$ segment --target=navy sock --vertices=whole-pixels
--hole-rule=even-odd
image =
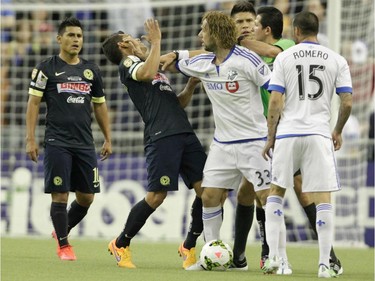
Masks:
[[[203,230],[202,211],[202,199],[196,196],[191,209],[191,221],[187,235],[187,236],[184,242],[184,246],[186,249],[190,249],[196,246],[196,242],[198,238],[201,234]]]
[[[148,218],[155,210],[148,205],[144,198],[143,200],[139,201],[136,205],[134,205],[130,212],[126,223],[124,229],[117,239],[116,244],[117,247],[126,247],[130,245],[131,240],[139,231],[143,226]]]
[[[260,239],[262,244],[262,250],[261,255],[262,257],[268,255],[269,253],[269,247],[267,243],[266,237],[265,226],[265,212],[263,208],[261,207],[256,207],[256,217],[258,222],[260,235]]]
[[[254,214],[254,205],[249,206],[245,206],[238,203],[236,208],[235,225],[235,235],[233,251],[234,256],[234,260],[238,261],[242,261],[245,257],[246,246],[247,242],[248,235],[252,225]]]
[[[89,207],[85,207],[80,205],[74,200],[71,204],[69,209],[68,212],[68,233],[69,233],[71,229],[77,225],[86,215],[88,211]]]
[[[68,219],[67,212],[66,207],[67,209],[67,204],[65,203],[60,203],[52,202],[51,205],[50,214],[51,218],[56,234],[60,247],[68,245]]]

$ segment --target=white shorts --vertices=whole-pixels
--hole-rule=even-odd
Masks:
[[[210,148],[204,169],[204,173],[202,187],[212,187],[237,190],[243,176],[254,185],[254,190],[257,191],[267,189],[270,187],[270,162],[266,161],[262,156],[262,150],[265,144],[265,141],[254,141],[242,143],[224,144],[213,141],[210,146]]]
[[[301,170],[302,180],[302,192],[327,192],[341,190],[338,176],[333,144],[332,139],[319,135],[309,135],[311,136],[285,138],[276,140],[273,154],[271,175],[272,173],[272,183],[284,188],[294,188],[293,176],[296,171]]]

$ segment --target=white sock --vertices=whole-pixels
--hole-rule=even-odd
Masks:
[[[333,218],[332,205],[329,203],[323,203],[316,206],[317,213],[316,214],[316,227],[318,236],[319,250],[319,265],[323,264],[329,267],[329,260],[331,247],[333,240],[333,229],[334,227],[333,222]]]
[[[278,247],[279,257],[285,260],[287,260],[286,245],[286,229],[285,218],[283,215],[282,219],[283,218],[282,222],[280,226],[280,230],[279,243]]]
[[[270,196],[267,198],[266,211],[266,218],[265,225],[267,236],[267,242],[269,246],[270,251],[269,252],[269,259],[279,255],[278,251],[279,245],[280,234],[281,224],[284,223],[284,217],[283,208],[282,201],[283,203],[283,198],[279,196]]]
[[[206,242],[208,242],[212,240],[215,240],[220,239],[220,230],[222,223],[222,206],[220,205],[216,207],[203,207],[203,212],[202,214],[204,230],[204,237]]]

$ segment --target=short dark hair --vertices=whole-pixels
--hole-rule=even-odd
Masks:
[[[262,6],[264,7],[260,7],[257,11],[257,15],[261,15],[261,20],[260,22],[261,24],[264,28],[268,26],[272,29],[271,30],[272,34],[275,39],[279,39],[282,37],[283,27],[283,15],[280,10],[272,6]]]
[[[317,16],[313,13],[308,11],[303,11],[295,15],[293,22],[293,27],[298,27],[301,31],[302,35],[308,36],[309,35],[317,35],[319,31],[319,20]]]
[[[253,14],[256,15],[256,12],[254,6],[251,2],[247,1],[238,1],[232,8],[231,13],[230,11],[230,16],[232,17],[237,14],[243,12],[248,12]]]
[[[123,56],[118,46],[118,43],[122,41],[122,35],[125,32],[121,31],[115,32],[117,33],[112,34],[104,40],[102,44],[102,48],[103,52],[107,59],[113,63],[114,64],[119,65],[121,61],[123,58]]]
[[[61,35],[65,32],[66,27],[71,26],[73,26],[81,28],[82,31],[83,29],[83,27],[80,21],[76,18],[72,17],[68,17],[60,23],[58,30],[58,34]]]

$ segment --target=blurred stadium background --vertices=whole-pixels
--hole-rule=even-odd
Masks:
[[[50,197],[43,194],[43,148],[38,165],[29,161],[25,153],[25,115],[31,71],[40,60],[59,51],[55,38],[59,22],[68,16],[77,16],[84,24],[84,46],[82,57],[97,63],[101,69],[111,116],[114,153],[110,159],[101,163],[99,168],[103,192],[98,195],[87,217],[75,231],[76,236],[111,237],[120,231],[132,205],[144,196],[146,181],[145,163],[143,152],[143,123],[118,79],[117,68],[106,61],[101,51],[101,43],[108,34],[121,30],[139,37],[143,32],[144,19],[152,16],[159,20],[162,31],[162,53],[177,49],[195,49],[200,47],[197,39],[201,17],[206,10],[217,9],[229,12],[235,1],[220,1],[192,0],[187,1],[153,0],[75,0],[1,0],[1,235],[17,236],[22,235],[44,236],[50,234],[52,226],[49,217]],[[374,79],[375,75],[374,30],[374,0],[341,0],[255,0],[255,6],[274,5],[284,13],[284,38],[291,38],[291,21],[294,14],[306,8],[318,15],[321,22],[319,41],[342,54],[350,64],[354,90],[354,103],[352,115],[344,131],[345,146],[337,155],[343,190],[335,194],[336,208],[336,243],[358,246],[374,246],[374,124]],[[165,202],[155,213],[142,230],[140,236],[144,238],[158,240],[182,239],[185,235],[189,220],[189,209],[193,196],[181,183],[180,191],[170,194]],[[205,94],[198,89],[186,111],[203,145],[207,148],[213,136],[213,121],[210,104]],[[289,192],[286,203],[288,240],[312,242],[315,238],[294,194]],[[233,234],[233,221],[235,206],[235,194],[226,201],[222,238],[231,241]],[[187,79],[181,75],[169,75],[176,92],[181,91]],[[46,109],[42,107],[37,135],[42,147]],[[97,147],[101,147],[102,141],[98,127],[94,121],[93,129]],[[248,240],[253,241],[258,239],[256,222]]]

